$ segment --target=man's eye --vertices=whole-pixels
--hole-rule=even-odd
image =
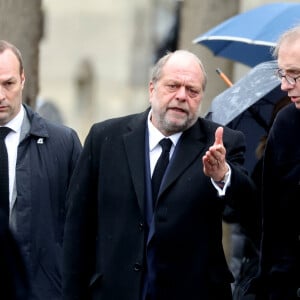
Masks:
[[[177,87],[177,85],[173,84],[168,84],[167,87],[171,90],[175,90]]]
[[[190,96],[195,97],[199,95],[199,91],[198,90],[190,89],[189,90]]]
[[[288,75],[292,76],[296,77],[294,76],[299,76],[300,75],[298,70],[296,70],[288,72]]]

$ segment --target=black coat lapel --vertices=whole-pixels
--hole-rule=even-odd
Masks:
[[[128,125],[129,132],[123,136],[125,146],[125,150],[128,158],[128,162],[133,183],[138,201],[142,213],[144,216],[145,194],[145,163],[145,137],[147,117],[149,110],[143,113],[138,115],[134,118],[131,121]]]
[[[198,157],[204,155],[208,145],[212,145],[214,141],[210,136],[215,137],[212,135],[208,136],[206,130],[203,128],[201,119],[189,129],[183,133],[176,147],[175,151],[165,175],[160,192],[162,192],[177,179],[192,162]],[[201,165],[199,165],[199,169],[201,172]]]

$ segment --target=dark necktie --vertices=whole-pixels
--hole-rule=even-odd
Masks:
[[[9,217],[9,174],[8,159],[8,155],[5,143],[5,138],[7,135],[11,130],[10,128],[6,127],[0,127],[0,196],[1,194],[0,201],[0,209],[4,212],[7,217]]]
[[[172,144],[172,141],[168,138],[164,138],[158,143],[160,144],[162,148],[162,152],[156,164],[152,177],[152,192],[153,206],[154,208],[155,204],[158,194],[163,176],[169,162],[169,155]]]

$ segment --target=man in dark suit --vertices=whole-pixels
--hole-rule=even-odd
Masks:
[[[300,298],[300,171],[300,144],[299,140],[300,118],[300,25],[284,33],[280,38],[274,50],[274,54],[278,59],[278,75],[281,81],[281,89],[287,92],[292,103],[283,108],[277,115],[269,134],[264,155],[262,190],[263,210],[262,214],[263,220],[260,267],[258,279],[251,285],[251,289],[257,285],[257,292],[262,299],[277,300],[295,300]]]
[[[15,240],[12,235],[7,222],[7,217],[0,209],[0,272],[1,292],[4,296],[6,300],[27,300],[29,293],[29,286],[27,274],[24,262],[20,252],[20,250]]]
[[[180,50],[160,58],[154,68],[149,86],[149,96],[151,108],[142,113],[109,120],[93,125],[89,133],[82,154],[71,181],[68,198],[68,209],[65,230],[64,249],[63,292],[65,300],[86,299],[159,300],[200,299],[204,300],[231,299],[230,283],[233,279],[226,262],[222,245],[222,213],[225,203],[235,206],[242,200],[242,194],[252,191],[251,181],[241,168],[244,157],[245,146],[242,134],[198,117],[198,112],[206,84],[206,75],[201,61],[191,52]],[[152,199],[151,177],[161,152],[160,140],[167,137],[172,143],[169,155],[170,160],[156,199]]]
[[[29,300],[60,300],[62,296],[61,285],[62,246],[65,216],[66,194],[71,175],[82,148],[80,141],[75,131],[62,125],[52,123],[43,118],[22,102],[22,93],[25,83],[25,75],[21,53],[15,46],[1,39],[0,42],[0,131],[6,130],[7,135],[3,139],[7,150],[8,162],[0,165],[7,168],[5,184],[1,184],[0,203],[0,208],[3,212],[12,233],[17,242],[24,260],[30,286]],[[5,177],[1,173],[1,179]]]

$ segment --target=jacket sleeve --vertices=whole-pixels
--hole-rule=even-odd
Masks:
[[[79,138],[76,132],[72,129],[71,128],[72,146],[71,164],[71,172],[73,172],[82,150],[82,146]]]
[[[231,168],[231,181],[225,196],[226,204],[230,207],[234,209],[238,214],[247,216],[247,206],[251,205],[251,201],[254,199],[256,191],[255,185],[249,174],[247,172],[243,165],[245,158],[244,156],[246,147],[244,134],[238,131],[234,131],[231,137],[227,139],[226,137],[227,134],[225,130],[224,134],[225,134],[224,138],[226,144],[226,139],[231,141],[225,145],[226,149],[226,159]]]
[[[93,268],[92,261],[94,261],[91,254],[96,240],[96,232],[91,229],[96,229],[96,224],[90,224],[96,220],[95,215],[97,211],[96,201],[97,197],[95,196],[97,193],[94,182],[97,182],[97,175],[93,168],[96,164],[94,161],[93,149],[94,139],[92,128],[87,137],[83,150],[73,173],[68,191],[67,200],[67,212],[64,236],[64,247],[63,251],[64,255],[63,266],[63,299],[87,299],[86,295]]]

